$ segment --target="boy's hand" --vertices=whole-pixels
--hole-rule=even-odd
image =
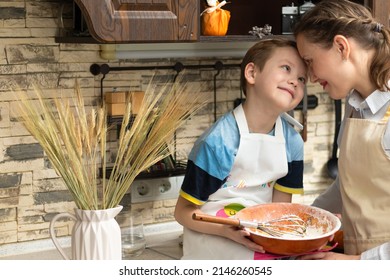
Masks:
[[[262,246],[259,245],[254,242],[248,238],[250,236],[250,232],[244,229],[228,226],[230,227],[227,227],[225,238],[226,237],[234,241],[243,245],[249,249],[255,251],[262,253],[266,253]]]

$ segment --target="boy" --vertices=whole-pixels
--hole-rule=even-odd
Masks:
[[[222,117],[198,139],[190,153],[185,177],[175,211],[175,218],[184,228],[183,259],[254,259],[255,251],[264,252],[263,248],[247,238],[250,234],[244,229],[223,225],[199,222],[192,219],[192,214],[201,212],[218,216],[232,216],[238,211],[246,207],[262,203],[277,202],[291,202],[292,194],[303,193],[303,142],[300,136],[280,115],[295,108],[303,98],[306,76],[306,67],[299,55],[294,42],[286,39],[261,40],[248,50],[241,65],[241,85],[247,101]]]

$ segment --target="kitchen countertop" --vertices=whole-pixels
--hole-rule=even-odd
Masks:
[[[180,238],[160,243],[162,244],[147,245],[145,250],[140,256],[128,259],[135,260],[177,260],[181,258],[182,254],[182,248],[180,244]],[[59,252],[55,249],[50,250],[38,251],[37,252],[0,257],[0,260],[62,260],[62,257]],[[71,253],[70,247],[64,248],[64,250],[69,256]]]
[[[145,232],[146,248],[142,254],[136,257],[130,258],[133,260],[179,260],[182,256],[182,228],[170,224],[161,229],[157,228],[150,229],[146,228]],[[63,258],[54,246],[51,240],[40,241],[40,244],[49,244],[47,245],[34,245],[34,249],[18,249],[15,244],[13,249],[11,245],[0,245],[0,260],[62,260]],[[70,238],[66,238],[68,239],[60,243],[65,251],[69,256],[71,253],[71,249],[69,246],[70,242]]]
[[[158,244],[148,245],[144,251],[140,256],[128,259],[135,260],[177,260],[181,258],[182,254],[181,238],[177,238],[165,241]],[[38,251],[37,252],[0,257],[0,260],[62,260],[62,257],[59,252],[55,249],[50,250]],[[69,256],[71,253],[70,247],[64,248],[64,250]]]

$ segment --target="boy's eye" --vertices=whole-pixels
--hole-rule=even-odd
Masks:
[[[288,65],[284,65],[281,67],[288,71],[292,70],[290,69],[292,68]]]
[[[298,78],[298,80],[304,84],[306,84],[307,80],[306,82],[306,78],[302,77]]]

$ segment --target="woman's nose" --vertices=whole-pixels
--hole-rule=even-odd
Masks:
[[[309,75],[311,83],[315,83],[318,79],[318,78],[311,69],[309,72]]]

